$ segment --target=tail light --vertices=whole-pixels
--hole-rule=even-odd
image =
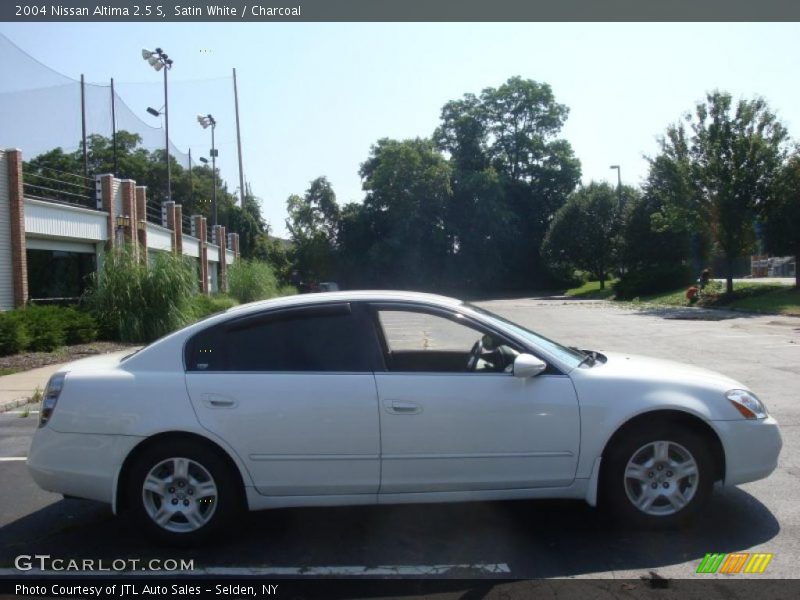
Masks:
[[[40,410],[39,421],[39,427],[46,425],[54,412],[58,399],[63,388],[66,373],[55,373],[49,380],[45,389]]]

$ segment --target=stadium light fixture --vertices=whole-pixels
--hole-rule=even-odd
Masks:
[[[215,146],[215,133],[216,121],[210,113],[206,115],[198,115],[197,120],[203,129],[211,128],[211,150],[210,154],[212,162],[212,175],[213,179],[212,194],[212,226],[217,226],[217,208],[216,187],[217,189],[215,161],[217,154]],[[207,160],[200,159],[207,165]]]
[[[163,70],[164,74],[164,106],[163,113],[150,108],[147,109],[148,113],[157,116],[164,115],[165,131],[165,157],[167,172],[167,200],[171,202],[171,164],[169,150],[169,130],[168,107],[168,72],[172,67],[173,61],[162,49],[157,47],[154,52],[144,48],[141,52],[142,58],[152,67],[158,72]]]

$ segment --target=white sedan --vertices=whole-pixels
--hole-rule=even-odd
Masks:
[[[744,385],[715,372],[663,360],[565,347],[494,314],[452,298],[407,292],[338,292],[288,297],[240,306],[182,329],[125,358],[99,357],[75,362],[54,375],[48,383],[28,460],[29,472],[42,488],[69,496],[103,501],[137,520],[144,530],[162,541],[192,542],[228,528],[239,511],[278,507],[467,501],[533,498],[582,498],[591,505],[603,504],[626,523],[671,526],[699,512],[717,480],[728,486],[764,478],[775,469],[782,442],[777,424],[754,393]]]

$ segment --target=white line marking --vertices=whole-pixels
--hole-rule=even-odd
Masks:
[[[7,462],[22,461],[26,461],[28,457],[0,457],[0,462]]]
[[[19,415],[25,414],[32,415],[39,414],[39,410],[33,411],[35,410],[27,411],[21,411],[16,410],[12,411],[5,411],[4,413],[0,413],[0,414]]]
[[[486,564],[427,565],[389,565],[373,567],[358,566],[268,567],[209,567],[186,571],[112,571],[113,574],[122,575],[163,576],[167,577],[179,575],[268,576],[306,576],[310,577],[331,576],[415,576],[445,575],[453,571],[471,574],[510,574],[511,570],[506,563]],[[0,569],[0,577],[9,576],[73,576],[110,575],[107,571],[100,572],[84,571],[43,571],[39,569],[32,569],[24,571],[8,568]]]
[[[506,574],[511,572],[509,566],[505,563],[498,564],[471,564],[431,565],[386,565],[373,567],[344,565],[338,566],[280,567],[259,567],[249,568],[227,567],[209,567],[204,569],[205,573],[212,575],[273,575],[296,576],[305,575],[313,577],[331,575],[362,576],[410,576],[443,575],[453,571],[465,571],[471,573],[479,572],[485,574]]]

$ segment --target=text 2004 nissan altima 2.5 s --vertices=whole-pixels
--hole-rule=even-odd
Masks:
[[[673,525],[699,512],[717,480],[732,486],[766,477],[775,469],[781,446],[780,430],[762,402],[744,385],[715,372],[663,360],[567,348],[489,312],[454,299],[407,292],[338,292],[271,300],[237,307],[180,330],[125,358],[91,358],[71,364],[49,379],[28,461],[31,476],[46,490],[110,503],[115,512],[130,514],[151,534],[164,541],[192,541],[226,529],[239,510],[277,507],[466,501],[532,498],[579,498],[608,507],[626,524]]]

